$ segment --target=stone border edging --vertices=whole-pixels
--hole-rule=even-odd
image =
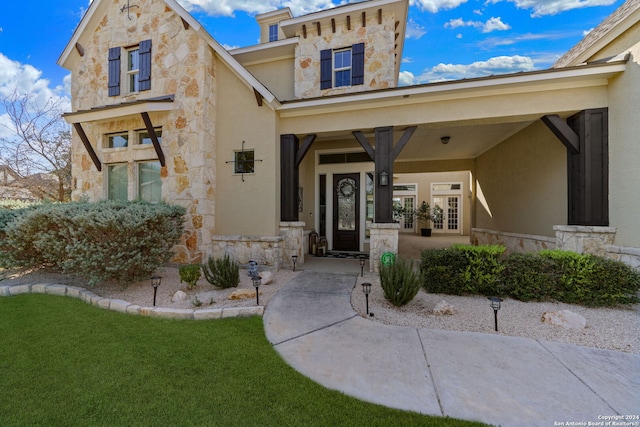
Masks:
[[[26,284],[22,285],[0,286],[0,297],[6,297],[24,294],[46,294],[76,298],[88,304],[104,309],[127,314],[163,318],[197,320],[210,320],[239,317],[260,316],[264,315],[264,306],[248,307],[236,307],[213,309],[205,309],[199,310],[156,307],[145,307],[133,304],[124,300],[104,298],[84,288],[57,284]]]

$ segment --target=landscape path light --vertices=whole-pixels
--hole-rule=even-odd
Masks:
[[[153,304],[153,306],[157,306],[156,305],[157,288],[161,283],[162,276],[152,276],[151,279],[151,283],[154,289]]]
[[[359,261],[361,270],[361,277],[363,277],[363,272],[365,264],[366,261],[364,257],[361,257]]]
[[[490,304],[494,311],[494,315],[495,331],[498,331],[498,323],[497,316],[498,310],[501,308],[501,304],[499,304],[503,301],[502,299],[498,297],[493,296],[488,298],[491,302]]]
[[[291,256],[292,260],[293,268],[293,272],[297,271],[296,270],[296,264],[298,256],[297,255],[293,255]]]
[[[257,276],[252,276],[253,287],[254,286],[256,290],[256,304],[259,305],[259,288],[261,284],[261,276],[259,276],[255,275]]]
[[[369,315],[369,307],[368,298],[371,291],[372,284],[370,283],[362,283],[362,289],[366,299],[366,314]]]

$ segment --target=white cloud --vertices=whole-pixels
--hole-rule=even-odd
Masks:
[[[494,31],[502,31],[511,29],[511,26],[502,22],[501,17],[493,17],[483,23],[479,21],[465,21],[461,18],[453,19],[446,23],[445,22],[444,28],[454,29],[461,27],[471,27],[479,29],[484,33],[488,33]]]
[[[61,103],[61,107],[66,111],[70,110],[69,88],[70,84],[70,76],[66,77],[64,81],[64,86],[59,86],[55,88],[50,88],[50,81],[46,79],[41,78],[43,72],[28,64],[25,64],[15,61],[0,53],[0,97],[10,96],[15,93],[22,94],[29,94],[33,95],[35,100],[38,104],[42,105],[51,100]]]
[[[416,39],[414,40],[420,39],[423,35],[427,33],[424,27],[417,23],[413,19],[409,19],[407,25],[406,34],[406,38]]]
[[[583,37],[585,37],[595,28],[593,27],[591,28],[583,31]]]
[[[202,11],[211,16],[234,16],[235,13],[240,11],[252,14],[256,14],[268,12],[286,7],[290,8],[294,16],[298,16],[316,11],[335,7],[338,5],[354,2],[342,0],[336,4],[330,0],[177,0],[186,10],[191,11],[197,10]]]
[[[399,78],[398,85],[401,86],[410,86],[415,84],[415,77],[412,72],[406,71],[401,71],[399,74]]]
[[[467,0],[410,0],[410,6],[416,6],[422,10],[428,11],[432,13],[436,13],[440,10],[453,9],[457,7],[461,4],[466,3]]]
[[[503,31],[511,29],[511,26],[507,24],[502,22],[501,17],[492,17],[483,24],[482,33],[488,33],[494,31]]]
[[[415,82],[422,83],[426,83],[451,80],[458,80],[466,78],[486,77],[487,76],[511,73],[522,71],[532,71],[536,69],[533,60],[528,57],[516,55],[517,56],[502,56],[491,58],[485,61],[480,61],[469,64],[447,64],[441,63],[429,69],[424,70],[422,74],[414,79]]]
[[[599,6],[607,6],[616,2],[616,0],[506,0],[512,2],[520,9],[532,9],[531,16],[534,17],[538,17],[546,15],[554,15],[562,12],[581,8]],[[502,0],[491,0],[492,3],[496,3]]]
[[[407,63],[408,64],[413,63],[413,58],[409,57],[403,57],[401,62],[403,63]]]

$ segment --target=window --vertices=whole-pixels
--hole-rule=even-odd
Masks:
[[[159,162],[146,162],[138,164],[138,197],[142,200],[153,203],[159,203],[162,199],[162,184],[160,172],[161,166]]]
[[[234,173],[239,174],[254,173],[255,169],[254,170],[255,163],[254,158],[254,151],[243,151],[235,152],[234,159]]]
[[[108,195],[108,200],[124,201],[128,200],[128,169],[126,164],[118,164],[116,165],[109,165],[107,169]]]
[[[128,88],[129,92],[139,92],[139,48],[138,47],[127,50],[127,68]]]
[[[151,89],[151,48],[152,44],[151,40],[146,40],[141,42],[138,46],[133,46],[126,49],[126,57],[124,61],[121,61],[121,47],[110,48],[108,56],[108,92],[109,96],[118,96],[121,92],[121,76],[126,76],[126,90],[130,93],[149,90]]]
[[[119,148],[128,147],[128,140],[129,138],[128,133],[119,133],[117,134],[111,134],[107,136],[108,141],[107,144],[107,148]]]
[[[149,132],[145,130],[141,131],[139,131],[138,136],[138,144],[143,145],[148,144],[152,144],[152,141]],[[159,143],[162,143],[162,128],[154,128],[155,133],[157,137]]]
[[[320,52],[321,82],[321,89],[328,89],[334,87],[354,86],[364,84],[364,43],[360,43],[353,46],[335,50],[329,49]]]
[[[278,24],[272,24],[274,25],[269,25],[269,42],[277,41],[278,39]]]
[[[334,68],[334,87],[348,86],[351,85],[351,76],[352,56],[352,52],[351,48],[337,51],[334,51],[334,60],[333,64]]]

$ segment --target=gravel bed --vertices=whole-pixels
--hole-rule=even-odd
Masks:
[[[640,304],[613,308],[589,308],[577,305],[551,302],[522,302],[511,299],[504,299],[498,312],[498,333],[494,329],[494,313],[487,298],[482,296],[455,296],[440,294],[430,294],[421,289],[412,302],[402,307],[395,307],[385,299],[377,275],[365,275],[364,279],[359,277],[351,298],[352,306],[361,316],[366,317],[366,301],[360,285],[363,281],[372,283],[372,290],[369,296],[369,310],[374,316],[369,319],[383,324],[454,331],[466,331],[525,337],[540,340],[552,341],[624,352],[640,354]],[[541,322],[542,313],[561,310],[569,310],[586,318],[587,324],[583,330],[569,329]],[[432,310],[441,300],[454,307],[454,315],[435,315]]]

